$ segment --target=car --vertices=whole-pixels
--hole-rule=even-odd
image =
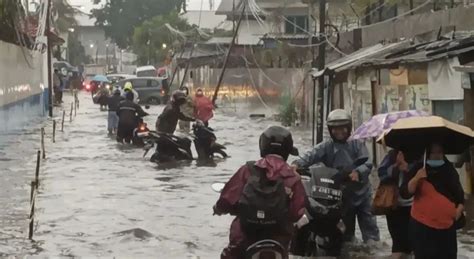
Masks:
[[[158,76],[158,72],[154,66],[148,65],[150,66],[145,66],[137,67],[134,73],[137,77],[156,77]]]
[[[166,104],[169,98],[169,93],[170,89],[169,87],[167,78],[153,77],[136,77],[138,78],[133,78],[125,79],[120,81],[115,85],[123,89],[126,82],[131,82],[134,90],[137,91],[141,103],[154,104]]]
[[[137,76],[126,74],[108,74],[106,75],[109,81],[113,84],[122,80],[127,79],[134,78]]]

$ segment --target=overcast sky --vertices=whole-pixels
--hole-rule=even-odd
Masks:
[[[95,6],[92,4],[92,0],[68,0],[70,4],[78,8],[83,7],[81,8],[84,12],[88,12]],[[188,4],[188,9],[191,10],[199,10],[201,5],[201,1],[203,6],[203,10],[209,10],[210,4],[210,0],[192,0],[187,0]],[[214,10],[217,8],[221,0],[214,0]]]

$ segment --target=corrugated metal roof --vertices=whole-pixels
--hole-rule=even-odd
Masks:
[[[204,43],[209,44],[230,44],[232,40],[232,37],[214,37],[212,38],[206,42]]]
[[[329,63],[323,71],[319,71],[315,69],[312,73],[312,77],[318,77],[322,75],[327,71],[339,72],[352,69],[359,67],[380,66],[387,66],[397,64],[424,63],[444,58],[449,58],[461,55],[468,52],[474,52],[474,35],[456,39],[444,39],[415,45],[411,40],[406,40],[401,42],[384,45],[379,44],[366,48],[362,49],[347,56]]]

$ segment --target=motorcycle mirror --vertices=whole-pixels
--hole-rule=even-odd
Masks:
[[[145,109],[150,109],[150,107],[151,106],[147,105],[146,104]]]
[[[225,185],[224,183],[213,183],[211,186],[212,190],[219,193],[222,191]]]

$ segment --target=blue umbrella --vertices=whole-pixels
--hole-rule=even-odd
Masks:
[[[106,76],[102,75],[95,75],[92,79],[92,81],[103,82],[107,82],[105,83],[109,82],[108,78]]]

